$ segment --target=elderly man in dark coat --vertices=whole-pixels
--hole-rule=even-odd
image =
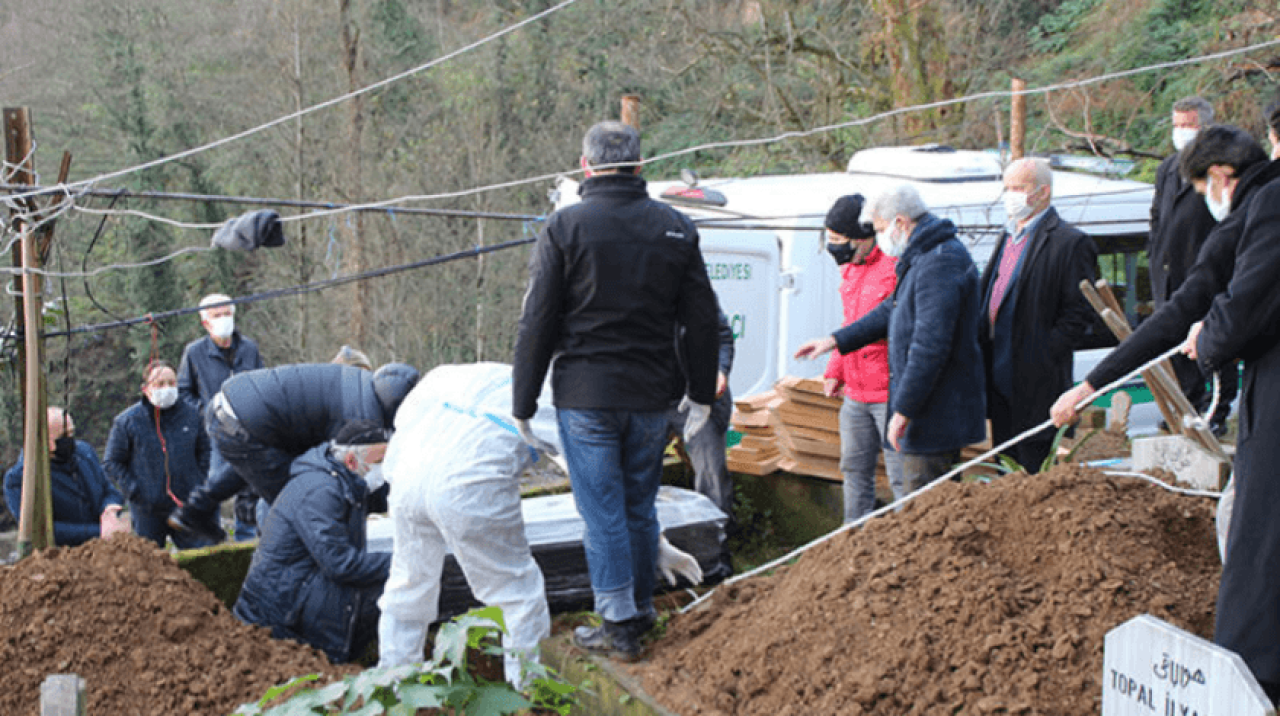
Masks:
[[[1217,222],[1209,211],[1203,197],[1179,174],[1179,159],[1182,152],[1202,129],[1213,123],[1213,107],[1201,97],[1186,97],[1174,103],[1172,110],[1174,153],[1164,159],[1157,170],[1148,241],[1149,273],[1154,309],[1159,310],[1185,280],[1206,238]],[[1208,408],[1211,398],[1206,388],[1206,378],[1194,362],[1180,355],[1170,359],[1180,385],[1190,404],[1202,411]],[[1225,421],[1238,389],[1238,372],[1232,363],[1225,368],[1220,378],[1222,389],[1221,400],[1211,420],[1211,427],[1217,435],[1225,431]]]
[[[1092,371],[1086,381],[1061,396],[1051,410],[1056,424],[1075,418],[1074,406],[1088,395],[1187,338],[1202,367],[1216,368],[1226,361],[1241,358],[1246,362],[1239,437],[1233,476],[1237,492],[1218,599],[1214,641],[1240,655],[1273,701],[1280,696],[1280,583],[1272,577],[1280,566],[1280,524],[1273,518],[1280,499],[1272,467],[1280,457],[1280,354],[1275,327],[1280,324],[1280,294],[1274,285],[1280,262],[1280,162],[1269,161],[1258,142],[1243,129],[1218,125],[1204,130],[1185,151],[1179,169],[1211,203],[1229,206],[1229,212],[1212,231],[1186,281],[1173,297]],[[1208,313],[1201,330],[1194,323]]]
[[[397,408],[419,378],[417,370],[403,363],[390,363],[373,373],[358,367],[328,363],[289,365],[243,373],[230,378],[210,404],[205,416],[214,446],[235,471],[219,483],[212,480],[192,491],[184,505],[170,515],[170,524],[177,529],[193,531],[220,541],[225,538],[216,518],[217,506],[247,483],[270,504],[289,479],[289,466],[296,457],[331,438],[348,420],[373,420],[391,428]]]
[[[962,448],[985,438],[985,394],[982,358],[977,338],[980,317],[978,272],[967,250],[958,239],[952,222],[929,213],[914,187],[904,183],[872,199],[864,210],[877,232],[877,244],[885,254],[896,257],[897,286],[892,294],[866,315],[830,336],[804,343],[795,354],[796,358],[815,357],[837,348],[844,354],[887,337],[890,369],[888,443],[902,454],[902,477],[908,489],[917,489],[943,473],[956,461]]]
[[[107,538],[116,533],[129,531],[129,522],[120,516],[124,501],[119,491],[108,479],[94,450],[87,442],[75,439],[75,425],[70,414],[60,407],[50,406],[47,410],[47,419],[50,455],[51,500],[54,543],[59,546],[76,546],[97,537]],[[14,516],[20,518],[22,499],[24,455],[20,453],[17,463],[4,475],[4,492],[7,505]]]
[[[265,521],[263,533],[233,611],[244,622],[271,628],[274,637],[298,640],[322,650],[335,663],[351,661],[359,657],[376,636],[379,614],[377,603],[389,574],[391,554],[368,552],[366,528],[370,496],[377,488],[375,469],[385,456],[388,434],[380,421],[359,420],[345,424],[332,441],[311,449],[291,464],[292,479],[281,491]]]
[[[1006,212],[1010,222],[981,278],[984,320],[980,334],[987,372],[987,396],[993,443],[999,445],[1043,422],[1055,398],[1072,385],[1073,354],[1091,332],[1095,314],[1078,287],[1082,279],[1092,282],[1096,276],[1097,249],[1092,239],[1059,217],[1052,201],[1052,172],[1046,159],[1026,158],[1011,162],[1004,174]],[[1054,434],[1045,429],[1008,448],[1004,453],[1031,473],[1037,472],[1049,453]]]

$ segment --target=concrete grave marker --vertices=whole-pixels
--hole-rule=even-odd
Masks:
[[[1275,716],[1275,710],[1254,678],[1238,655],[1145,613],[1110,631],[1105,638],[1103,676],[1102,716]]]
[[[1225,485],[1230,469],[1230,465],[1207,452],[1188,438],[1180,435],[1172,435],[1137,439],[1132,441],[1132,468],[1139,471],[1160,467],[1175,474],[1179,482],[1188,484],[1198,489],[1220,491]]]

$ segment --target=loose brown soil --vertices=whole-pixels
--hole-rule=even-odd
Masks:
[[[1071,458],[1074,463],[1087,463],[1094,460],[1129,456],[1131,451],[1129,439],[1126,434],[1107,430],[1100,430],[1090,433],[1077,427],[1077,435],[1076,446]]]
[[[39,684],[51,673],[76,673],[87,681],[87,713],[105,716],[225,715],[244,703],[258,700],[269,687],[300,675],[322,674],[321,684],[359,668],[331,665],[322,653],[297,643],[272,639],[268,630],[242,624],[205,588],[150,542],[130,534],[104,541],[94,540],[79,547],[49,549],[0,570],[0,671],[5,677],[5,687],[0,690],[0,714],[19,716],[39,713]]]
[[[1176,495],[1141,480],[1109,476],[1078,465],[1061,465],[1040,476],[1012,475],[987,484],[947,483],[913,501],[906,508],[818,546],[773,575],[722,587],[703,609],[672,619],[666,636],[654,644],[648,661],[632,668],[660,703],[679,714],[785,715],[791,714],[1026,714],[1074,716],[1099,712],[1104,635],[1137,614],[1149,613],[1206,638],[1211,632],[1219,571],[1210,500]]]

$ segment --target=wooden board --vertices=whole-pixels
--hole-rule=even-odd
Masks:
[[[781,418],[784,423],[805,427],[822,429],[838,433],[839,427],[838,412],[791,402],[784,402],[771,410]]]
[[[768,403],[778,396],[773,390],[762,393],[739,400],[734,401],[734,407],[743,412],[752,412],[767,409]]]
[[[758,427],[735,424],[732,428],[746,437],[757,437],[765,439],[772,440],[775,432],[772,424]]]
[[[727,468],[732,472],[754,475],[765,475],[773,473],[777,470],[780,457],[776,456],[771,459],[757,462],[753,461],[737,461],[731,455],[727,461]]]
[[[788,472],[838,481],[844,481],[839,469],[837,461],[807,460],[795,459],[783,457],[778,464],[779,468]]]

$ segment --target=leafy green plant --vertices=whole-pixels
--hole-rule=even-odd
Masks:
[[[1097,428],[1092,429],[1079,440],[1066,455],[1060,459],[1057,453],[1060,444],[1066,432],[1072,426],[1068,425],[1062,426],[1058,429],[1052,442],[1048,454],[1039,468],[1039,472],[1047,471],[1060,462],[1070,462],[1072,458],[1081,447],[1098,432]],[[1000,453],[997,457],[998,463],[979,463],[979,466],[992,469],[1001,475],[1010,474],[1021,471],[1025,472],[1026,468],[1015,460]]]
[[[385,669],[371,669],[319,688],[306,686],[319,679],[318,675],[303,676],[269,689],[257,703],[242,705],[232,716],[299,716],[349,714],[353,716],[413,716],[420,709],[448,709],[459,716],[499,716],[536,708],[567,716],[574,703],[575,687],[560,680],[553,670],[538,663],[525,662],[529,686],[523,695],[505,681],[493,682],[473,675],[468,667],[468,651],[475,650],[488,655],[499,656],[504,652],[498,643],[505,630],[501,608],[485,607],[470,611],[441,626],[435,638],[432,658],[428,662]],[[269,703],[296,689],[294,693],[281,703],[268,707]]]

